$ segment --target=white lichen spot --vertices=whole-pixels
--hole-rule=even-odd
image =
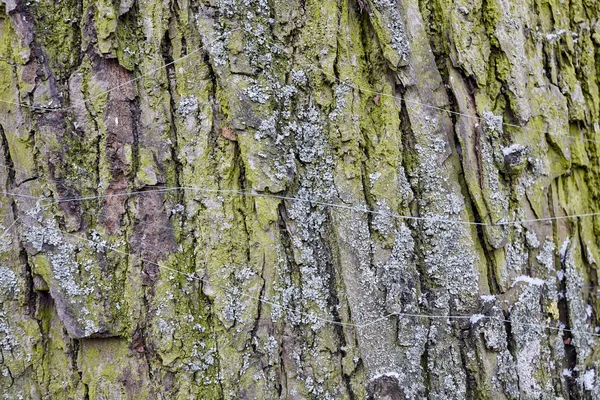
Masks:
[[[503,117],[495,115],[491,112],[483,112],[482,115],[485,126],[488,130],[498,133],[503,133]]]
[[[270,98],[270,88],[255,83],[243,92],[251,99],[251,100],[260,104],[265,104]]]
[[[186,207],[182,204],[178,203],[171,209],[171,215],[176,215],[181,214],[184,212],[185,208]]]
[[[474,325],[481,320],[486,318],[486,316],[482,314],[475,314],[471,316],[469,320],[472,326],[473,325]]]
[[[585,390],[588,391],[592,391],[594,388],[594,386],[596,378],[596,374],[594,370],[592,369],[588,369],[583,376],[583,385]]]
[[[543,245],[542,249],[538,255],[537,255],[536,259],[541,265],[546,267],[547,271],[550,273],[554,273],[555,268],[554,263],[554,255],[555,245],[551,238],[546,238]]]
[[[531,276],[524,276],[524,275],[516,278],[513,282],[511,286],[511,288],[515,286],[516,284],[521,282],[529,284],[529,285],[542,286],[546,283],[546,281],[542,279],[530,277]]]
[[[518,144],[512,144],[512,145],[505,147],[502,148],[502,152],[505,157],[509,156],[515,153],[519,153],[525,151],[526,147],[522,145]]]
[[[194,113],[198,110],[198,99],[194,96],[189,96],[181,99],[177,109],[177,113],[182,116],[186,117]]]
[[[304,86],[306,85],[308,81],[306,73],[302,70],[292,70],[291,75],[292,81],[295,85]]]
[[[0,254],[7,252],[11,247],[12,246],[12,242],[11,235],[7,235],[7,229],[4,225],[0,224],[0,232],[2,232],[2,234],[0,237]]]
[[[17,275],[9,268],[4,266],[0,266],[0,303],[1,303],[7,300],[13,299],[16,294],[20,291],[18,284]]]
[[[496,302],[496,296],[492,295],[482,295],[480,297],[484,303]]]
[[[540,243],[535,232],[533,231],[527,230],[525,234],[526,243],[529,248],[532,249],[537,249],[540,245]]]
[[[349,93],[351,93],[351,88],[343,84],[341,84],[336,87],[335,92],[335,107],[333,111],[329,115],[329,119],[332,121],[336,121],[338,117],[339,117],[346,107],[347,101],[346,103],[346,98]]]
[[[566,253],[570,243],[570,237],[567,237],[561,246],[560,251],[559,249],[559,254],[561,262],[562,263],[566,262],[565,261]]]

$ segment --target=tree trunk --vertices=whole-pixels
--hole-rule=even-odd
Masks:
[[[0,233],[0,391],[6,399],[306,399],[569,399],[600,398],[597,322],[600,213],[600,72],[600,4],[593,0],[349,0],[246,0],[152,1],[4,0],[0,10],[0,166],[2,229]]]

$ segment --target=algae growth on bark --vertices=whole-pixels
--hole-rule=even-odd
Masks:
[[[0,392],[3,399],[570,399],[600,399],[598,332],[598,276],[600,213],[600,3],[595,0],[201,0],[155,1],[2,0],[0,9]]]

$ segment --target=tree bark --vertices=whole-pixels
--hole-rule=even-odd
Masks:
[[[600,74],[600,4],[593,0],[431,0],[242,0],[154,1],[3,0],[0,9],[0,218],[0,393],[11,399],[234,399],[517,399],[600,398],[597,322],[600,213]]]

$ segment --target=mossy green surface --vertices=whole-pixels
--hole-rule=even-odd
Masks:
[[[86,200],[44,205],[31,216],[36,199],[2,197],[5,229],[15,221],[9,246],[0,259],[18,273],[20,293],[15,300],[1,304],[0,339],[13,347],[0,358],[8,398],[231,398],[383,398],[387,395],[410,398],[595,398],[600,386],[588,387],[581,376],[598,373],[594,338],[575,334],[570,345],[559,332],[529,326],[532,322],[593,333],[600,304],[588,288],[597,284],[600,218],[566,216],[595,213],[600,209],[598,50],[597,4],[545,1],[524,4],[513,1],[289,1],[155,2],[50,2],[42,0],[0,16],[0,88],[3,161],[18,171],[0,170],[5,192],[54,198],[85,196]],[[32,110],[18,103],[70,107],[60,111]],[[502,223],[516,220],[530,221],[502,226],[465,226],[461,222]],[[416,318],[415,314],[465,316],[459,320]],[[511,323],[473,317],[492,314]],[[536,219],[559,216],[552,224]]]

